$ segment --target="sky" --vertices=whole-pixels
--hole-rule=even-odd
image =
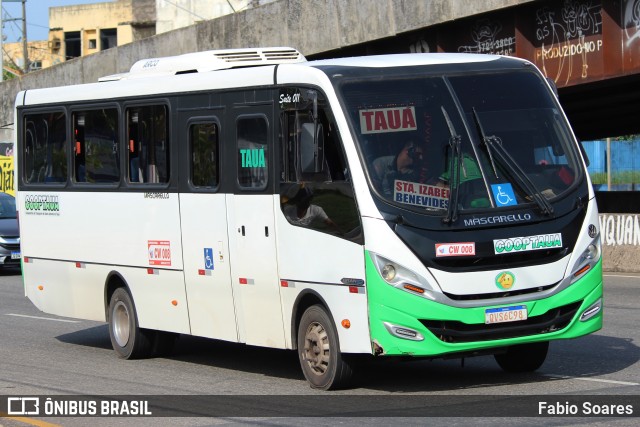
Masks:
[[[26,0],[27,41],[48,40],[49,18],[49,7],[94,3],[108,2],[112,0]],[[13,21],[9,22],[4,22],[4,26],[2,32],[6,43],[19,41],[22,35],[22,21]],[[15,2],[8,0],[0,0],[2,4],[2,19],[22,18],[22,5],[21,1]]]

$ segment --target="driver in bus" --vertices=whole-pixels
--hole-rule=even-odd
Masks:
[[[443,184],[439,179],[439,173],[430,169],[426,161],[424,148],[411,141],[406,142],[400,151],[394,156],[386,156],[380,157],[374,160],[372,165],[379,181],[379,186],[385,196],[392,196],[394,191],[394,182],[399,180],[434,185]]]

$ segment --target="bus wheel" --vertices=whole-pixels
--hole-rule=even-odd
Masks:
[[[502,369],[508,372],[531,372],[537,370],[544,362],[547,355],[549,344],[548,342],[540,342],[538,343],[524,344],[511,347],[503,354],[497,354],[494,356],[497,362]]]
[[[326,390],[344,387],[351,378],[352,370],[343,358],[339,347],[338,336],[332,320],[323,307],[315,305],[308,308],[302,316],[298,330],[298,354],[302,369],[305,376],[312,388]]]
[[[118,356],[125,359],[132,359],[148,357],[150,355],[152,342],[152,331],[146,330],[139,328],[135,307],[132,299],[129,293],[126,289],[121,287],[115,290],[111,298],[109,308],[109,330],[111,342],[114,349]]]

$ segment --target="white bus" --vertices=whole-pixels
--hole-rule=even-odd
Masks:
[[[21,91],[16,98],[16,172],[25,294],[43,313],[108,322],[111,341],[118,356],[129,360],[166,353],[180,334],[297,351],[305,377],[314,389],[344,388],[361,355],[445,358],[492,354],[506,371],[532,371],[543,365],[550,340],[573,338],[597,331],[602,325],[602,268],[597,208],[583,156],[550,84],[529,61],[508,57],[452,54],[412,54],[310,61],[290,47],[212,51],[138,61],[128,73],[108,76],[93,84]]]

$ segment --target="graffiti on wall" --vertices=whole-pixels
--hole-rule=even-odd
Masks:
[[[496,54],[501,55],[514,55],[516,45],[515,34],[509,35],[500,34],[503,29],[502,25],[499,21],[490,19],[479,19],[473,24],[470,30],[470,35],[473,42],[465,45],[458,46],[457,52],[466,53]]]
[[[571,79],[584,79],[590,76],[590,63],[598,61],[601,66],[602,34],[602,6],[600,0],[564,0],[561,4],[554,7],[546,6],[537,9],[535,13],[535,35],[537,44],[536,53],[536,63],[548,77],[553,78],[556,83],[568,84]]]
[[[640,0],[626,0],[623,11],[623,22],[625,35],[626,39],[625,44],[628,49],[636,40],[640,40]]]
[[[603,246],[622,246],[626,245],[633,246],[640,246],[640,215],[627,214],[601,214],[599,218],[600,223],[601,241]]]
[[[409,45],[409,51],[412,53],[428,53],[434,51],[436,51],[431,49],[427,41],[423,38]]]

